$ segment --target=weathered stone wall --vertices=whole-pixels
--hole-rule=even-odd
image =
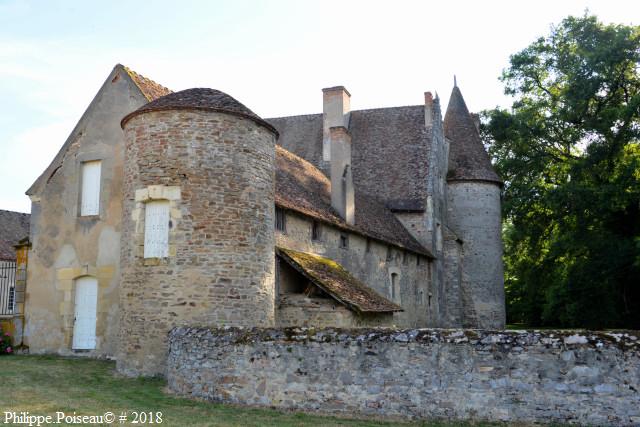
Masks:
[[[98,282],[96,333],[96,349],[82,354],[102,357],[115,355],[118,331],[118,290],[120,270],[120,225],[122,214],[122,177],[124,150],[124,139],[120,125],[120,118],[148,102],[121,66],[117,66],[107,79],[69,137],[62,150],[45,173],[43,185],[32,194],[30,237],[32,247],[29,254],[25,300],[25,325],[24,344],[28,345],[31,353],[55,352],[61,354],[72,354],[76,279],[87,275],[95,277]],[[81,166],[83,161],[102,160],[99,216],[80,216]]]
[[[583,425],[640,425],[640,344],[638,332],[621,333],[503,332],[486,332],[467,330],[387,330],[237,329],[174,328],[169,337],[168,386],[175,393],[214,401],[333,413],[405,418],[433,418],[555,423],[575,423]]]
[[[194,324],[206,326],[274,326],[274,231],[275,135],[268,129],[242,117],[222,113],[190,110],[148,112],[132,117],[125,125],[124,207],[122,221],[122,278],[120,289],[121,323],[117,369],[125,374],[150,375],[163,373],[165,368],[167,332],[175,325]],[[165,258],[143,258],[144,201],[148,200],[167,199],[172,203],[169,239],[169,256]]]
[[[359,315],[331,298],[311,297],[301,294],[285,294],[278,297],[276,305],[276,326],[281,327],[311,327],[315,328],[336,327],[344,328],[389,326],[393,324],[393,314],[382,313],[365,315]]]
[[[394,314],[391,324],[404,327],[423,327],[435,325],[437,317],[436,292],[429,280],[429,265],[431,261],[422,255],[418,261],[417,254],[370,239],[367,245],[367,238],[357,234],[345,231],[324,223],[320,223],[320,239],[312,240],[311,232],[313,221],[309,218],[286,210],[286,232],[276,231],[276,242],[278,246],[320,255],[338,262],[353,275],[368,286],[391,300],[391,273],[398,274],[400,286],[400,296],[395,300],[405,311]],[[348,248],[340,247],[340,234],[348,235]],[[428,298],[432,295],[430,307]]]
[[[502,228],[500,202],[500,188],[496,183],[457,181],[448,183],[447,193],[448,199],[448,224],[463,242],[462,281],[463,298],[468,294],[468,302],[473,306],[465,306],[463,310],[463,326],[500,329],[505,326],[505,310],[502,234]]]

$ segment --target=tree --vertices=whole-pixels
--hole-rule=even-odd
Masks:
[[[515,100],[510,110],[498,108],[484,112],[483,138],[505,183],[503,203],[507,308],[508,321],[538,326],[587,327],[591,328],[616,327],[640,328],[640,26],[604,25],[594,15],[579,17],[568,17],[544,36],[510,58],[510,64],[501,77],[505,90]]]

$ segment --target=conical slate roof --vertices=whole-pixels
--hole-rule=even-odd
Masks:
[[[444,134],[450,141],[449,158],[447,178],[450,181],[487,181],[502,184],[502,181],[493,168],[488,154],[485,150],[474,122],[469,112],[459,88],[454,85],[444,120]]]
[[[146,112],[182,109],[191,109],[221,112],[247,118],[263,126],[277,134],[277,132],[273,126],[265,121],[252,111],[234,98],[219,90],[207,88],[193,88],[177,92],[171,93],[156,99],[144,105],[138,109],[124,117],[121,122],[122,126],[133,117]]]

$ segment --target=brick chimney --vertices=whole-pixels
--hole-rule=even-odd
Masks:
[[[425,127],[430,129],[433,125],[433,96],[431,92],[426,92],[424,93],[425,103]]]
[[[323,89],[323,161],[331,161],[330,136],[330,127],[344,127],[348,129],[349,125],[350,107],[350,93],[342,85]]]
[[[351,136],[345,126],[335,126],[330,128],[330,145],[331,167],[330,171],[331,179],[331,205],[347,223],[351,225],[355,223],[354,189],[352,176],[351,163]]]

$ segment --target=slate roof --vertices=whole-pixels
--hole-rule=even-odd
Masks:
[[[124,65],[118,64],[116,67],[120,66],[125,70],[142,93],[146,97],[148,101],[152,101],[158,98],[172,93],[171,90],[157,83],[152,80],[141,75],[132,70]]]
[[[4,210],[0,210],[0,260],[16,260],[16,254],[14,246],[22,239],[29,236],[30,220],[30,214]]]
[[[355,198],[355,225],[347,224],[331,206],[330,181],[323,173],[309,162],[277,145],[276,147],[276,205],[311,217],[342,229],[347,230],[430,257],[434,256],[412,237],[406,228],[402,225],[392,212],[376,199],[365,194],[356,187]]]
[[[454,85],[444,120],[444,136],[450,140],[448,172],[446,177],[450,181],[486,181],[502,184],[502,181],[493,168],[489,156],[484,147],[473,119],[467,107],[459,88]]]
[[[428,160],[430,151],[431,131],[424,127],[424,105],[363,110],[355,110],[350,113],[349,131],[352,137],[352,165],[354,185],[359,190],[368,194],[374,194],[390,208],[396,210],[423,211],[427,195],[427,184]],[[322,114],[306,115],[265,119],[277,129],[280,135],[278,142],[282,147],[307,160],[328,174],[328,164],[322,160],[322,147],[323,131]]]
[[[403,311],[401,307],[390,301],[365,285],[353,276],[337,262],[317,255],[277,247],[277,255],[284,260],[313,283],[336,300],[354,311],[361,313],[388,313],[398,311]]]
[[[146,112],[181,109],[191,109],[222,112],[248,118],[272,131],[277,135],[275,128],[233,97],[219,90],[207,88],[192,88],[169,94],[156,99],[146,104],[124,117],[121,122],[122,127],[130,119],[135,116]]]

